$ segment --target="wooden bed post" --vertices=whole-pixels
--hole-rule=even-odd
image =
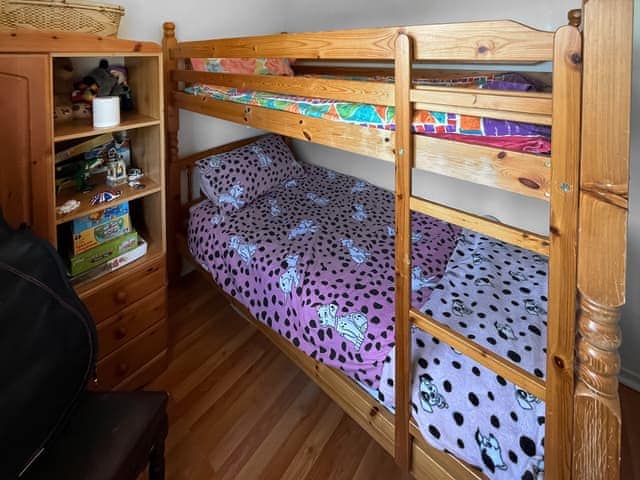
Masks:
[[[571,474],[571,454],[573,415],[571,399],[574,391],[574,368],[577,268],[580,145],[581,123],[581,78],[582,40],[579,30],[570,25],[559,28],[554,36],[552,142],[550,195],[550,245],[549,264],[547,353],[545,463],[545,477],[552,479],[568,479]]]
[[[625,301],[626,246],[628,198],[633,0],[589,0],[584,2],[584,70],[579,249],[578,260],[578,284],[580,311],[578,317],[577,366],[577,382],[574,401],[573,462],[573,479],[614,480],[619,478],[621,431],[621,415],[618,389],[620,330],[618,325],[621,308]]]
[[[177,69],[177,61],[171,57],[170,50],[178,45],[175,35],[175,24],[171,22],[164,22],[163,27],[163,41],[162,39],[165,95],[166,155],[167,206],[167,265],[169,282],[174,282],[180,274],[181,264],[176,242],[177,224],[177,216],[180,209],[181,192],[180,171],[177,167],[178,157],[178,140],[179,118],[177,109],[174,100],[173,93],[177,88],[177,83],[171,77],[171,71]]]
[[[396,227],[395,281],[396,295],[395,316],[395,340],[396,348],[395,383],[396,403],[395,428],[395,460],[406,473],[411,467],[409,427],[411,415],[410,403],[411,381],[411,333],[409,311],[411,307],[411,279],[410,275],[411,263],[411,213],[410,208],[413,155],[411,128],[412,115],[410,97],[412,57],[411,40],[407,34],[400,32],[395,41],[395,86],[396,127],[395,164],[395,190],[396,198],[395,205]]]

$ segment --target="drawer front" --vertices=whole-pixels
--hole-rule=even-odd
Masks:
[[[82,299],[92,315],[95,322],[99,323],[153,292],[165,287],[166,283],[165,262],[163,257],[147,267],[131,273],[131,274],[88,295]]]
[[[146,386],[160,376],[166,369],[168,365],[168,350],[163,350],[160,354],[153,358],[152,360],[122,382],[113,388],[116,390],[123,391],[129,391],[138,389]],[[152,385],[150,389],[154,389]]]
[[[98,343],[98,359],[103,358],[136,337],[161,319],[166,318],[166,288],[161,289],[147,296],[106,320],[97,325]]]
[[[97,377],[98,381],[95,387],[100,390],[108,390],[112,389],[138,370],[167,348],[167,320],[162,320],[122,347],[101,360],[97,364]]]

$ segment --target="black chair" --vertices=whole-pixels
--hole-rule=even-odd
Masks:
[[[164,444],[168,429],[168,423],[166,409],[168,397],[165,392],[140,392],[86,392],[65,427],[41,457],[36,460],[23,477],[30,480],[40,479],[55,480],[135,480],[149,466],[149,480],[164,480]]]

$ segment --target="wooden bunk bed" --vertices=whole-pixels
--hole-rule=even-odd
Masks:
[[[481,473],[450,455],[433,448],[425,441],[410,415],[410,324],[417,326],[546,402],[545,474],[548,479],[613,479],[619,476],[621,417],[617,390],[620,335],[618,320],[624,300],[628,174],[632,2],[628,0],[588,0],[581,11],[569,12],[570,24],[552,32],[539,31],[511,21],[485,22],[287,34],[178,43],[173,23],[164,24],[164,37],[168,164],[168,229],[170,264],[175,279],[180,255],[187,257],[185,226],[190,206],[200,200],[191,187],[195,161],[249,143],[250,139],[219,147],[184,158],[178,156],[178,111],[183,109],[396,163],[396,415],[392,415],[342,373],[313,360],[248,313],[234,298],[229,300],[312,378],[416,478],[438,479],[483,478]],[[546,382],[414,309],[410,305],[410,211],[418,211],[549,257],[547,375]],[[548,201],[550,225],[547,237],[411,196],[412,167]],[[552,126],[552,156],[534,155],[411,134],[411,118],[415,109],[430,109],[548,125]],[[184,93],[184,84],[195,82],[396,107],[396,132],[341,123]],[[418,62],[511,65],[553,62],[553,93],[529,93],[412,85],[412,68]],[[394,63],[394,83],[311,77],[275,77],[188,71],[184,68],[185,58],[267,58]],[[300,67],[299,71],[356,72],[357,68]],[[187,174],[187,200],[182,180]]]

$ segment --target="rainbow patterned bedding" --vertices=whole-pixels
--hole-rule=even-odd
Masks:
[[[210,200],[191,208],[188,245],[193,256],[224,290],[246,306],[253,315],[311,357],[340,370],[369,389],[386,407],[394,408],[394,194],[357,179],[318,167],[305,166],[305,177],[284,183],[236,212],[222,214]],[[547,259],[414,212],[412,220],[412,305],[538,376],[545,377]],[[543,468],[545,404],[422,331],[413,331],[412,352],[414,363],[412,410],[426,440],[480,468],[493,479],[537,478]]]
[[[551,127],[510,121],[476,117],[443,112],[416,111],[412,125],[413,131],[419,134],[524,152],[546,154],[550,152]],[[395,130],[395,107],[353,103],[332,100],[271,93],[201,84],[195,84],[186,88],[185,93],[207,96],[218,100],[262,107],[275,110],[286,111],[306,116],[388,130]],[[475,83],[465,85],[497,89],[518,89],[523,83],[496,80],[477,79]],[[415,84],[430,85],[452,85],[446,81],[416,80]],[[386,78],[377,80],[390,81]]]

